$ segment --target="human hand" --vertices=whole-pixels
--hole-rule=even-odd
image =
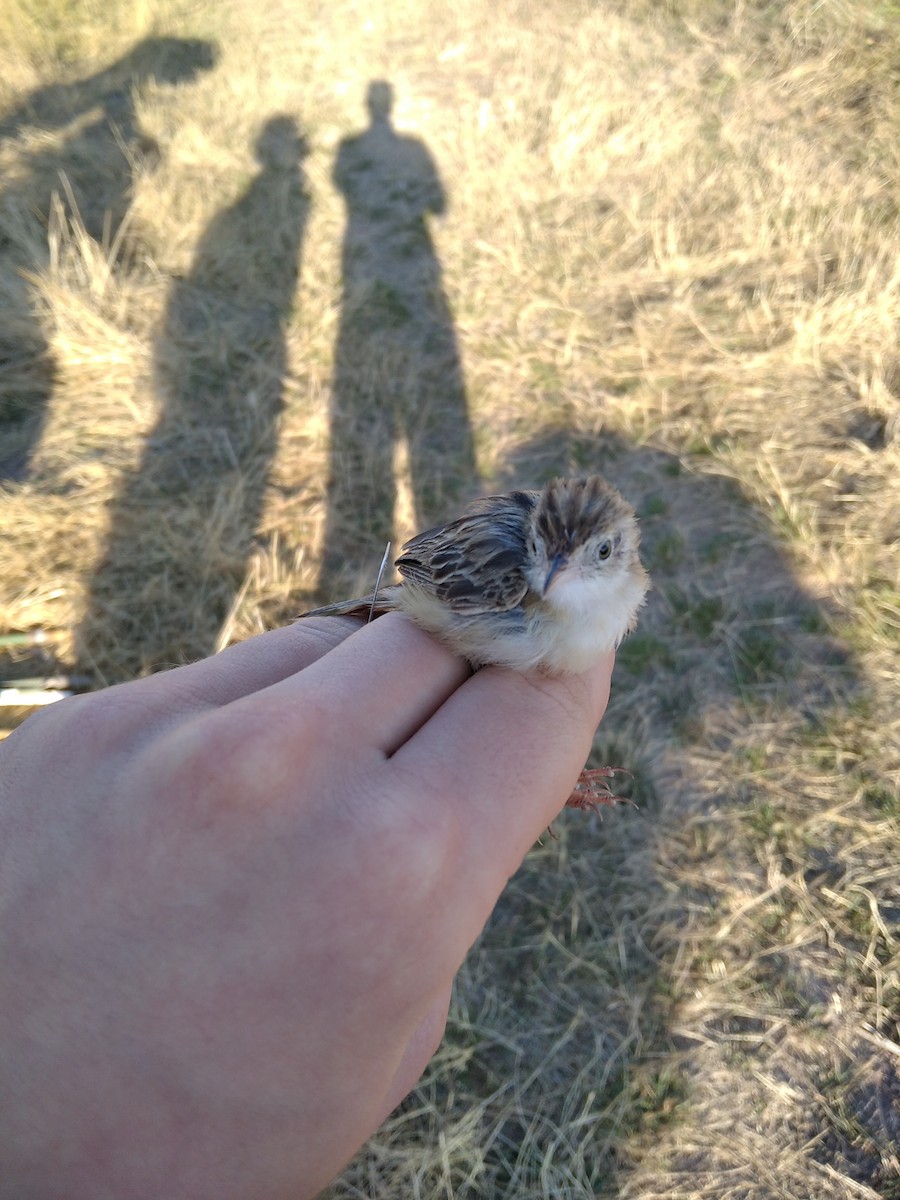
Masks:
[[[562,807],[579,773],[607,699],[612,656],[588,675],[555,680],[487,667],[476,674],[397,613],[363,627],[343,619],[310,620],[254,638],[203,662],[66,702],[34,715],[0,749],[0,1197],[140,1197],[299,1200],[320,1190],[414,1084],[442,1035],[453,976],[528,848]]]

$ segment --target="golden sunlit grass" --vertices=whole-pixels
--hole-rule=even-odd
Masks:
[[[69,5],[17,0],[1,13],[0,230],[0,632],[46,628],[59,661],[105,683],[213,651],[371,581],[384,544],[481,489],[537,484],[557,472],[606,472],[639,509],[654,590],[637,633],[621,648],[612,703],[594,757],[631,768],[638,811],[621,806],[597,822],[569,812],[516,876],[460,976],[446,1040],[422,1083],[333,1187],[333,1197],[814,1198],[900,1197],[900,1037],[898,1027],[900,685],[898,681],[900,9],[893,3],[731,0],[371,3]],[[345,207],[359,163],[345,139],[367,130],[366,89],[376,79],[394,86],[393,125],[420,145],[395,161],[370,140],[370,185],[411,210],[407,228]],[[20,650],[3,673],[34,674],[33,652]],[[434,245],[406,240],[426,208]]]

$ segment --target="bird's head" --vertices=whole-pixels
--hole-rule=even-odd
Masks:
[[[529,586],[549,606],[573,611],[588,610],[605,601],[613,602],[626,591],[639,592],[642,599],[648,581],[638,555],[639,533],[634,511],[614,487],[598,476],[552,480],[542,489],[532,513],[529,535]]]

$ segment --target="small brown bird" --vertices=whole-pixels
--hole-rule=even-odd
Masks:
[[[539,492],[519,491],[475,500],[459,519],[419,534],[404,545],[396,564],[403,581],[365,597],[312,610],[303,616],[344,615],[377,616],[397,608],[475,667],[492,664],[523,671],[538,669],[551,675],[582,672],[632,630],[650,582],[638,556],[639,534],[635,513],[615,488],[598,476],[553,479]]]
[[[492,664],[523,671],[536,669],[552,675],[582,672],[608,650],[614,648],[634,626],[650,582],[638,556],[639,534],[635,513],[614,487],[598,476],[552,480],[539,492],[520,491],[478,499],[456,520],[418,535],[405,544],[396,564],[403,581],[362,598],[314,609],[303,616],[352,615],[370,618],[398,609],[476,667]],[[567,805],[588,810],[618,802],[609,781],[621,768],[604,767],[583,771]]]

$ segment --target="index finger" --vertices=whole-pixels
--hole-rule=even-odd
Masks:
[[[290,751],[305,763],[309,744],[331,747],[336,761],[342,762],[369,749],[388,757],[419,728],[472,671],[468,664],[401,614],[394,611],[360,627],[323,656],[300,671],[231,705],[230,717],[254,713],[256,727],[264,717],[254,752],[264,761],[276,751],[281,755]],[[293,737],[291,751],[285,750],[284,729],[304,730],[304,738]]]
[[[329,617],[302,621],[257,635],[204,659],[103,690],[95,695],[115,709],[119,725],[131,715],[143,731],[160,724],[167,725],[188,715],[227,705],[295,677],[327,655],[360,628],[360,620],[348,617]]]

